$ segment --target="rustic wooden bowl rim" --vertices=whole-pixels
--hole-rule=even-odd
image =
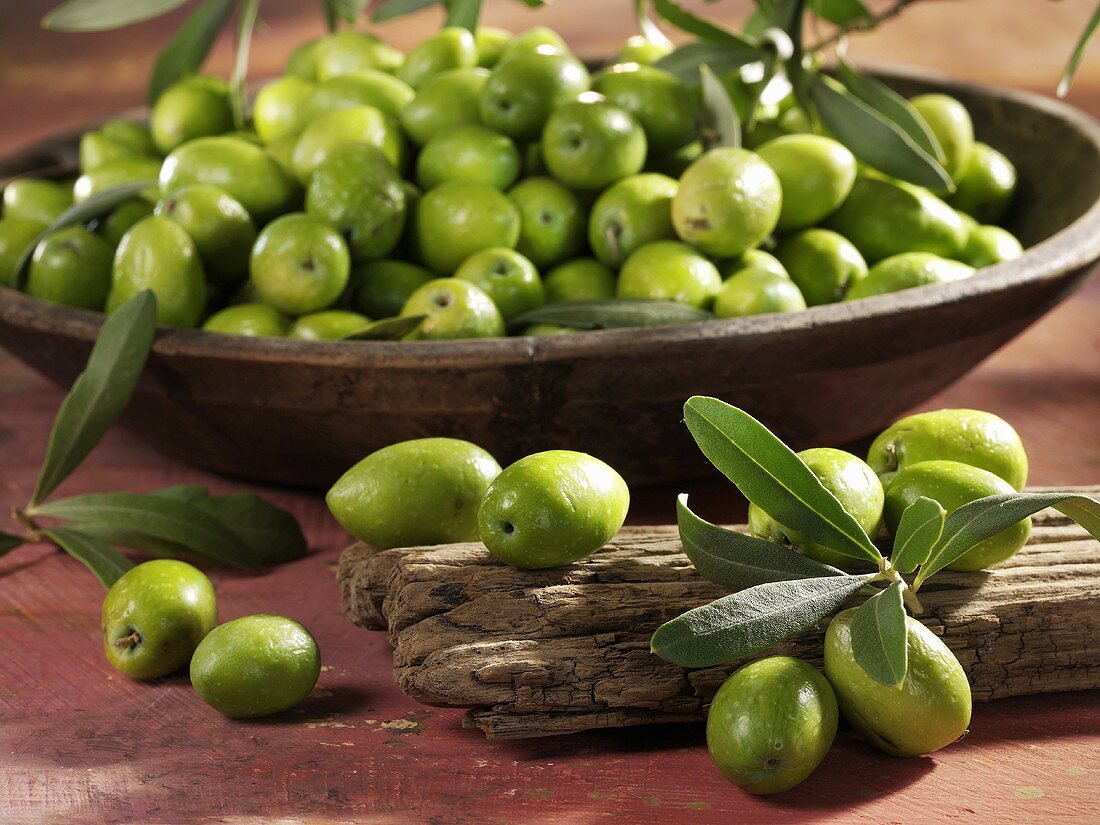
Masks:
[[[1057,278],[1067,271],[1085,266],[1100,257],[1100,198],[1083,215],[1051,237],[1029,248],[1021,258],[983,269],[979,275],[957,282],[922,287],[859,300],[813,307],[803,312],[708,320],[691,324],[588,331],[566,335],[434,341],[373,341],[313,342],[282,338],[250,338],[176,327],[161,327],[153,350],[159,354],[235,360],[245,358],[259,362],[293,362],[328,366],[384,364],[389,367],[445,362],[454,367],[484,367],[586,357],[619,356],[636,351],[732,338],[761,340],[797,331],[888,317],[971,300],[1025,283]],[[956,80],[940,73],[914,68],[892,66],[875,70],[877,75],[903,80],[929,82],[943,88],[998,98],[1043,112],[1070,124],[1100,152],[1100,123],[1075,107],[1039,94]],[[94,340],[104,315],[50,303],[1,287],[0,298],[18,313],[36,317],[38,325],[71,337]]]

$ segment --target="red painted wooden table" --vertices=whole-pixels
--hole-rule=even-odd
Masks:
[[[1022,698],[976,706],[970,736],[931,758],[900,760],[882,755],[845,729],[819,770],[802,786],[777,798],[755,799],[724,781],[710,765],[700,725],[596,732],[557,739],[491,743],[460,727],[462,711],[425,708],[403,696],[392,683],[390,652],[384,634],[355,629],[339,615],[333,565],[346,539],[315,495],[287,490],[263,491],[301,517],[314,551],[308,558],[258,577],[213,571],[223,620],[258,611],[285,613],[303,621],[317,636],[326,664],[317,690],[301,707],[275,718],[248,722],[226,721],[199,701],[182,675],[142,685],[113,673],[100,651],[98,612],[103,590],[79,564],[46,548],[21,549],[0,560],[0,823],[12,822],[503,822],[895,822],[1095,822],[1100,808],[1100,692]],[[1096,280],[927,407],[972,406],[999,412],[1018,426],[1030,450],[1034,484],[1084,484],[1100,478],[1100,281]],[[150,47],[127,33],[68,40],[63,54],[35,39],[30,21],[51,2],[37,1],[6,8],[0,108],[18,105],[27,116],[4,124],[3,147],[62,124],[104,114],[136,101]],[[928,63],[987,80],[999,64],[982,56],[986,42],[1016,37],[1034,59],[1027,74],[1003,75],[1003,81],[1047,89],[1088,1],[1043,4],[1045,27],[1029,23],[1034,10],[991,14],[993,0],[914,10],[911,27],[884,33],[878,54],[920,60],[932,48]],[[0,352],[0,515],[27,500],[61,393]],[[162,457],[133,437],[115,430],[61,492],[146,489],[195,480],[225,492],[239,487]],[[257,61],[262,72],[278,65],[289,45],[316,28],[312,3],[307,16],[285,0],[273,0]],[[541,19],[575,34],[587,53],[603,53],[630,28],[625,15],[597,33],[574,20],[562,2]],[[727,483],[713,482],[688,486],[702,513],[735,520],[744,506]],[[637,490],[630,520],[652,523],[672,520],[675,489]],[[938,34],[965,13],[974,13],[976,40],[949,49],[939,37],[913,38],[911,31]],[[1090,61],[1077,101],[1099,112],[1097,60]],[[511,5],[494,5],[496,23],[524,25]],[[394,39],[407,45],[420,21],[400,24]],[[965,24],[951,32],[965,38]]]

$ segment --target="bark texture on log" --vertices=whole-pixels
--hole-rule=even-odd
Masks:
[[[545,571],[519,571],[499,563],[478,543],[378,551],[360,544],[345,550],[338,569],[344,615],[362,627],[388,630],[394,649],[394,677],[403,691],[425,704],[471,708],[465,723],[496,739],[562,734],[585,729],[701,719],[714,692],[740,663],[689,671],[649,653],[649,636],[659,624],[728,592],[699,578],[681,549],[675,526],[625,528],[605,549],[568,567]],[[1055,511],[1037,514],[1030,544],[998,568],[980,573],[942,572],[922,587],[923,621],[952,648],[968,673],[976,702],[1016,695],[1100,687],[1100,543]],[[825,623],[771,650],[819,662]]]

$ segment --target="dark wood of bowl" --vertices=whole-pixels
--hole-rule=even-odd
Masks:
[[[752,412],[796,448],[843,443],[871,433],[951,383],[1050,309],[1081,282],[1100,255],[1100,126],[1076,109],[1039,96],[972,85],[906,72],[890,72],[885,78],[905,95],[940,89],[961,99],[973,115],[979,137],[1005,152],[1019,168],[1020,188],[1009,224],[1029,249],[1021,259],[990,268],[965,281],[789,314],[706,322],[684,326],[593,332],[566,336],[447,342],[368,342],[318,343],[225,336],[184,329],[162,329],[124,424],[165,452],[196,465],[237,477],[312,486],[327,485],[351,464],[378,447],[409,438],[443,435],[469,439],[489,449],[503,463],[548,447],[584,450],[606,459],[634,484],[682,480],[711,472],[681,423],[681,404],[692,394],[715,395]],[[102,316],[46,303],[0,288],[0,345],[52,380],[66,386],[82,369]],[[76,136],[66,134],[0,161],[0,178],[71,164]]]

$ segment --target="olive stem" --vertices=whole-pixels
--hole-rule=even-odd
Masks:
[[[915,617],[923,614],[924,610],[923,606],[916,594],[899,576],[899,581],[901,581],[901,589],[903,600],[906,606]]]

